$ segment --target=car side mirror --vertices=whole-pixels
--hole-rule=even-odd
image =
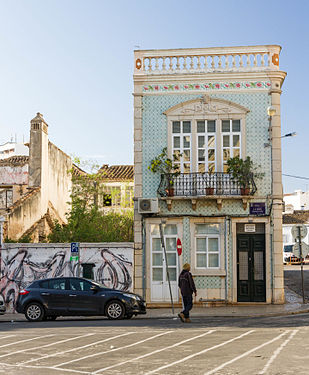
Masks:
[[[98,286],[93,285],[93,287],[92,285],[90,289],[95,292],[98,292],[99,288]]]

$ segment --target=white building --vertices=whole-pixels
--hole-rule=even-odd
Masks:
[[[291,213],[296,210],[309,210],[309,191],[305,192],[304,192],[300,190],[296,190],[292,193],[284,194],[285,209],[285,213]]]
[[[13,142],[12,140],[10,141],[5,143],[1,145],[0,146],[0,159],[4,159],[8,158],[12,156],[21,156],[19,155],[28,156],[29,154],[29,149],[25,144],[21,143]]]

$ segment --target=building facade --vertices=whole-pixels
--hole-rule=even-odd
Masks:
[[[216,300],[234,303],[249,302],[284,303],[282,252],[282,207],[280,102],[281,88],[286,74],[279,69],[280,45],[238,47],[134,51],[134,205],[135,259],[134,290],[146,297],[147,302],[162,303],[171,301],[166,267],[168,263],[170,285],[174,302],[179,300],[177,279],[183,263],[190,262],[200,301]],[[237,156],[244,160],[249,155],[259,173],[259,178],[252,178],[248,192],[241,189],[241,180],[234,179],[227,171],[227,163],[229,159]],[[165,149],[178,166],[181,173],[176,175],[152,173],[148,168],[152,160]],[[177,254],[177,243],[182,245],[182,255]],[[161,245],[162,236],[164,240],[166,255]],[[266,113],[271,105],[271,117]]]

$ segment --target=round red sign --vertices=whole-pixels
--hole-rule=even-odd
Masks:
[[[180,239],[178,237],[177,242],[177,252],[179,256],[182,254],[182,244]]]

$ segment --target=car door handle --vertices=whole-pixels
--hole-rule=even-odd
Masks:
[[[68,295],[71,297],[76,297],[78,295],[72,294]]]
[[[50,294],[51,293],[43,292],[40,294],[44,296],[49,296]]]

